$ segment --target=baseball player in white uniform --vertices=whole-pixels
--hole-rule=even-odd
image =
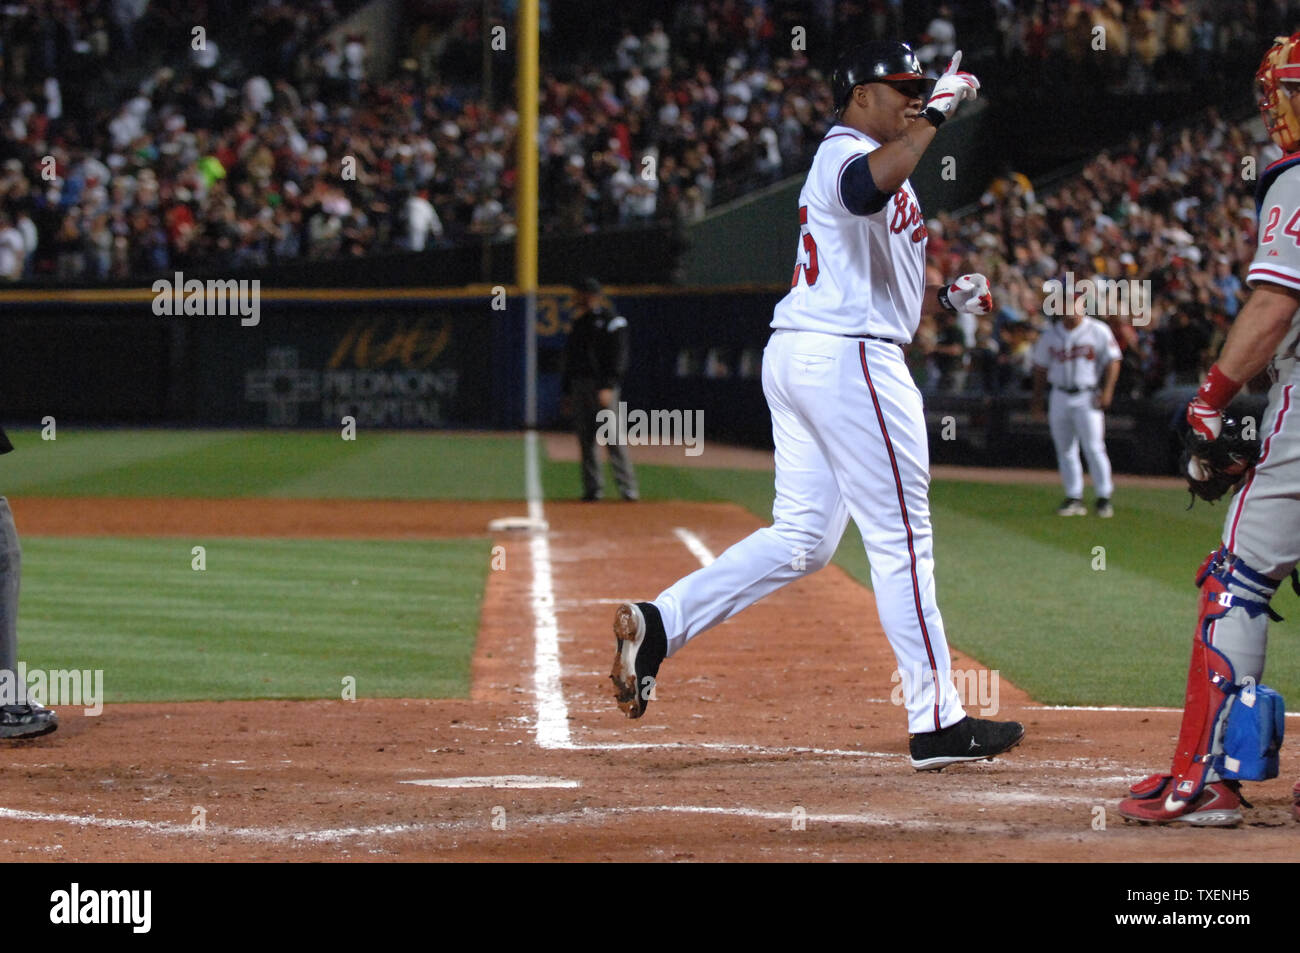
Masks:
[[[830,562],[850,518],[858,525],[869,557],[879,616],[904,678],[912,766],[936,771],[956,762],[989,759],[1021,742],[1023,725],[967,717],[954,687],[943,621],[936,603],[928,496],[929,458],[921,395],[908,373],[903,353],[923,314],[947,310],[987,315],[993,306],[986,277],[966,274],[947,286],[925,286],[926,225],[908,177],[944,120],[979,88],[974,76],[959,71],[960,51],[938,81],[926,80],[909,46],[891,42],[865,44],[842,57],[833,80],[838,119],[819,147],[799,199],[799,242],[790,291],[775,307],[772,335],[764,353],[762,379],[773,422],[776,491],[772,524],[732,546],[710,565],[676,582],[651,602],[625,603],[615,613],[616,656],[611,676],[620,708],[632,719],[645,713],[663,659],[681,650],[689,641],[767,594]]]
[[[1203,561],[1196,579],[1200,593],[1182,722],[1170,771],[1150,776],[1133,785],[1118,809],[1122,817],[1144,823],[1184,823],[1196,826],[1234,826],[1242,821],[1241,781],[1269,779],[1278,775],[1285,706],[1281,696],[1260,684],[1265,668],[1272,595],[1300,562],[1300,342],[1300,34],[1275,39],[1256,75],[1259,105],[1270,135],[1285,155],[1264,170],[1257,185],[1258,245],[1246,279],[1252,293],[1233,323],[1220,354],[1185,413],[1189,427],[1211,444],[1225,434],[1223,412],[1245,383],[1266,372],[1271,385],[1266,410],[1257,431],[1263,442],[1257,459],[1228,506],[1219,547]],[[1300,784],[1295,784],[1293,812],[1300,821]]]
[[[1034,375],[1033,407],[1036,414],[1041,414],[1043,385],[1051,385],[1048,418],[1066,498],[1056,512],[1062,516],[1087,515],[1083,501],[1084,476],[1080,456],[1081,446],[1096,492],[1096,514],[1103,518],[1112,517],[1113,476],[1104,441],[1104,411],[1110,406],[1120,369],[1121,351],[1108,324],[1084,314],[1082,298],[1057,321],[1049,325],[1036,341],[1033,353]]]

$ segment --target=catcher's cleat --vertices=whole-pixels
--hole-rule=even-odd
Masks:
[[[1235,827],[1243,821],[1241,806],[1250,806],[1240,794],[1240,783],[1233,781],[1219,781],[1205,784],[1200,793],[1190,801],[1175,799],[1168,791],[1172,775],[1157,773],[1131,786],[1130,796],[1119,803],[1118,811],[1124,818],[1145,824],[1183,823],[1203,827]]]
[[[1023,739],[1026,730],[1020,723],[985,720],[967,716],[960,721],[938,731],[909,735],[911,763],[917,771],[940,771],[946,767],[957,763],[991,759],[1017,746]]]
[[[58,726],[57,716],[54,711],[36,703],[0,706],[0,738],[9,739],[24,739],[38,737],[55,731]]]
[[[1075,498],[1066,498],[1056,510],[1057,515],[1065,517],[1074,516],[1083,516],[1087,514],[1087,509],[1082,500]]]
[[[667,654],[667,641],[659,611],[652,602],[624,603],[617,609],[613,627],[616,640],[616,652],[611,675],[619,708],[633,719],[642,717],[650,699],[654,698],[655,681],[660,665]]]
[[[1098,498],[1096,502],[1096,515],[1100,518],[1112,518],[1114,514],[1113,506],[1108,498]]]

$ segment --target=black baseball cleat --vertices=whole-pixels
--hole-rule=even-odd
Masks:
[[[957,763],[992,759],[1018,745],[1025,735],[1024,725],[1016,722],[1003,722],[966,717],[962,720],[938,731],[909,735],[909,744],[912,766],[919,771],[939,771],[946,767]]]
[[[619,708],[633,719],[641,717],[654,695],[655,681],[660,666],[667,653],[667,641],[659,611],[651,602],[624,603],[617,609],[613,627],[616,640],[616,652],[611,675]]]
[[[55,731],[58,726],[57,716],[54,711],[36,703],[0,706],[0,739],[24,739],[37,737]]]

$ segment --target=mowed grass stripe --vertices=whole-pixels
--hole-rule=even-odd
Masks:
[[[1115,496],[1116,517],[1100,521],[1090,511],[1087,517],[1058,518],[1054,512],[1062,497],[1058,489],[1046,486],[935,482],[931,494],[938,542],[943,545],[942,519],[948,513],[965,515],[998,527],[1003,532],[1072,553],[1104,546],[1108,565],[1144,575],[1153,581],[1179,586],[1191,579],[1204,556],[1218,545],[1226,507],[1201,504],[1187,511],[1187,493],[1176,490],[1124,488]]]
[[[192,570],[190,552],[165,539],[82,539],[30,537],[24,539],[24,580],[19,633],[23,655],[30,666],[103,669],[109,701],[340,697],[345,676],[355,677],[358,697],[464,697],[468,694],[470,664],[490,553],[488,540],[345,541],[224,540],[207,550],[207,571]]]
[[[156,466],[158,461],[170,457],[222,452],[221,446],[238,442],[239,433],[224,431],[80,430],[58,428],[54,440],[44,440],[37,430],[7,430],[16,450],[4,456],[0,470],[0,493],[18,495],[76,495],[83,492],[89,495],[109,494],[100,479],[103,474],[121,474]]]
[[[356,440],[342,440],[341,431],[59,431],[56,441],[42,441],[36,431],[13,433],[17,452],[6,456],[0,471],[0,491],[15,495],[233,498],[250,497],[377,499],[521,499],[523,495],[523,438],[515,435],[373,431],[361,429]]]
[[[523,498],[524,472],[523,443],[521,436],[503,436],[409,433],[361,433],[356,442],[347,444],[348,452],[330,464],[316,468],[278,486],[272,495],[305,498],[368,498],[486,500]]]

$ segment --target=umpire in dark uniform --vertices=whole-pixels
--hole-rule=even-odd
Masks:
[[[0,699],[5,702],[0,707],[0,738],[15,739],[36,737],[54,731],[59,724],[55,712],[27,698],[25,685],[18,678],[17,620],[21,570],[21,551],[15,525],[7,499],[0,495],[0,669],[8,673],[13,693],[11,698]],[[0,427],[0,455],[14,448]]]
[[[573,414],[581,452],[584,502],[602,499],[604,484],[602,468],[597,451],[598,413],[605,408],[617,414],[621,388],[629,361],[629,333],[627,320],[612,311],[596,278],[583,278],[576,291],[573,324],[566,342],[561,387],[562,397]],[[639,495],[635,474],[623,445],[616,440],[608,442],[607,450],[620,494],[625,501],[637,500]]]

